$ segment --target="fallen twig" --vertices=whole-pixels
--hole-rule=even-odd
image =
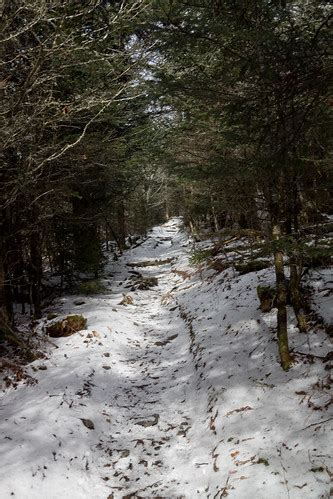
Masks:
[[[166,264],[171,263],[176,259],[172,258],[166,258],[168,259],[160,260],[151,260],[140,262],[126,263],[126,266],[133,267],[142,267],[157,266]]]
[[[297,431],[302,431],[311,427],[316,426],[322,424],[323,424],[332,420],[333,420],[333,417],[326,420],[324,420],[314,423],[313,423]]]

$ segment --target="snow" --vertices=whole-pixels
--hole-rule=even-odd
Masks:
[[[258,308],[256,286],[261,282],[272,282],[274,278],[272,268],[239,276],[229,269],[218,274],[205,268],[198,271],[189,264],[189,240],[182,228],[181,219],[172,219],[168,223],[154,228],[142,245],[129,251],[117,262],[110,262],[106,271],[107,294],[90,297],[67,296],[58,302],[55,310],[64,315],[82,313],[88,320],[88,329],[69,337],[54,340],[58,348],[52,348],[47,359],[36,361],[29,366],[29,374],[39,382],[29,386],[22,383],[16,388],[4,389],[0,400],[1,432],[0,497],[22,499],[155,497],[216,498],[225,497],[246,498],[326,498],[330,497],[331,451],[328,372],[323,361],[315,357],[308,360],[305,353],[324,357],[329,351],[328,336],[321,330],[302,335],[291,324],[289,334],[296,361],[292,369],[286,373],[279,367],[274,329],[275,311],[263,315]],[[134,269],[145,275],[157,277],[160,285],[145,291],[130,291],[131,268],[126,263],[169,259],[175,259],[170,263]],[[124,293],[133,297],[133,305],[120,305]],[[317,298],[317,307],[328,308]],[[82,419],[94,424],[90,430]],[[74,305],[79,298],[84,304]]]
[[[309,283],[313,290],[312,297],[312,305],[314,310],[318,312],[324,323],[329,326],[332,321],[333,309],[332,297],[331,296],[333,290],[333,286],[332,269],[313,269],[308,279]]]

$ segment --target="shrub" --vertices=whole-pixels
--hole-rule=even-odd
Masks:
[[[97,280],[90,280],[92,281],[88,281],[80,283],[76,291],[80,294],[89,295],[100,294],[105,293],[106,289],[104,285],[101,281]]]
[[[324,267],[328,267],[332,264],[332,260],[333,248],[329,246],[323,246],[321,247],[315,247],[311,248],[311,247],[306,248],[305,256],[304,261],[304,267],[311,268]]]
[[[195,266],[199,266],[207,260],[212,256],[212,253],[210,249],[205,249],[207,250],[193,250],[189,259],[190,264]]]

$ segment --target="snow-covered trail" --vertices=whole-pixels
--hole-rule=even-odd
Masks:
[[[168,306],[169,294],[178,279],[171,272],[171,263],[136,269],[143,273],[145,277],[158,277],[159,286],[148,291],[138,291],[129,293],[133,300],[133,305],[129,305],[127,311],[128,329],[132,331],[127,338],[118,360],[126,375],[111,395],[110,410],[117,410],[116,422],[118,429],[106,445],[111,444],[109,450],[116,449],[110,480],[119,496],[134,493],[145,496],[182,497],[186,488],[186,493],[192,495],[193,483],[193,475],[198,472],[192,456],[194,446],[188,438],[188,433],[193,424],[193,418],[197,418],[195,384],[196,375],[193,360],[189,354],[189,338],[183,321],[171,314]],[[162,227],[154,229],[149,240],[137,249],[127,252],[125,261],[140,262],[147,260],[179,258],[181,244],[187,240],[180,231],[178,223],[170,222]],[[122,280],[125,272],[122,260],[118,272]]]
[[[6,464],[1,475],[0,498],[15,497],[20,499],[59,498],[98,498],[135,496],[192,497],[205,483],[203,462],[207,461],[206,454],[188,439],[189,430],[195,423],[204,440],[204,419],[200,420],[200,401],[196,396],[195,384],[196,374],[189,348],[189,338],[183,321],[169,310],[169,292],[180,278],[170,272],[171,263],[137,269],[145,276],[158,277],[158,286],[144,291],[130,291],[126,288],[132,270],[126,263],[157,259],[177,258],[185,252],[186,237],[180,230],[180,220],[174,220],[153,230],[147,241],[139,247],[129,251],[119,262],[110,264],[112,274],[110,296],[85,299],[85,303],[78,305],[77,297],[68,297],[63,300],[61,312],[81,313],[88,318],[89,332],[57,340],[58,348],[48,360],[32,363],[32,375],[39,380],[35,386],[20,388],[4,395],[1,405],[1,435],[4,439],[1,449],[1,462]],[[126,306],[119,304],[125,291],[133,298],[133,303]],[[196,461],[196,449],[201,457]]]
[[[272,268],[240,275],[230,267],[218,272],[208,266],[198,271],[189,264],[189,241],[178,218],[169,222],[153,229],[142,245],[126,252],[118,262],[110,262],[105,273],[106,294],[87,297],[67,295],[55,305],[58,318],[77,313],[88,318],[87,330],[55,341],[57,347],[50,350],[48,359],[36,361],[27,368],[36,384],[20,383],[17,387],[4,390],[0,398],[0,499],[87,499],[154,498],[219,499],[223,497],[267,499],[329,499],[332,473],[330,391],[331,383],[326,356],[331,346],[326,333],[317,327],[305,335],[298,332],[291,317],[289,330],[290,344],[300,357],[287,374],[279,366],[275,333],[275,311],[264,314],[259,310],[256,286],[263,282],[275,282]],[[145,290],[133,290],[133,278],[139,272],[145,277],[158,278],[158,286]],[[159,264],[145,267],[127,265],[159,259]],[[134,303],[122,305],[123,294],[131,297]]]

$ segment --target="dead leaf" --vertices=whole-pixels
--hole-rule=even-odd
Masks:
[[[249,406],[243,406],[243,407],[230,411],[224,415],[227,417],[235,413],[243,412],[246,411],[253,410],[253,408]]]
[[[159,420],[159,415],[157,414],[153,414],[155,415],[152,415],[153,420],[144,420],[136,422],[136,424],[144,427],[148,427],[152,426],[157,425],[157,424]]]
[[[133,305],[134,302],[132,297],[129,295],[123,294],[123,298],[119,304],[119,305],[123,305],[125,306],[129,305]]]
[[[89,419],[80,418],[82,422],[87,428],[91,430],[95,429],[94,423]]]
[[[255,455],[250,458],[246,460],[240,461],[235,462],[236,466],[244,465],[248,463],[253,462],[256,457]]]

